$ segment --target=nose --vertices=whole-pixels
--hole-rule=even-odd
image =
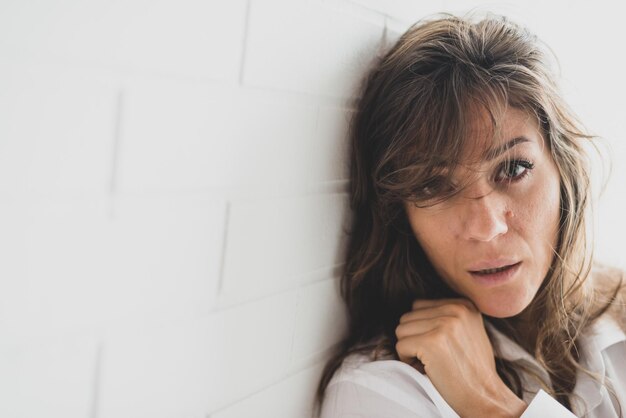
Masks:
[[[508,217],[512,216],[512,212],[508,210],[502,196],[493,191],[490,193],[484,194],[477,197],[467,197],[465,203],[462,216],[463,230],[463,237],[468,240],[488,242],[499,236],[507,233],[508,229]]]

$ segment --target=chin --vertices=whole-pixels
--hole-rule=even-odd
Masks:
[[[522,302],[519,299],[511,301],[501,300],[495,303],[492,301],[474,301],[474,303],[482,314],[496,318],[507,318],[515,316],[519,314],[527,307],[529,303]]]

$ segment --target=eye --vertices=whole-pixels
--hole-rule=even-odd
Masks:
[[[506,181],[511,182],[519,181],[529,173],[529,171],[533,169],[534,164],[529,161],[522,159],[515,159],[511,160],[508,160],[501,164],[498,170],[498,172],[494,180],[498,182]]]
[[[445,177],[441,176],[436,176],[428,179],[424,182],[420,188],[416,191],[415,196],[418,200],[427,200],[435,198],[440,197],[453,193],[455,189],[454,185],[448,181]]]

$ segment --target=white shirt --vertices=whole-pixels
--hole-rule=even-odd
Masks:
[[[321,418],[450,418],[459,416],[445,401],[428,378],[409,365],[398,360],[383,360],[371,361],[364,354],[354,354],[347,357],[329,383],[321,412]],[[581,398],[570,397],[575,415],[540,388],[534,380],[522,374],[525,392],[522,398],[529,405],[521,417],[526,418],[552,417],[557,418],[573,417],[604,418],[618,418],[620,408],[605,386],[595,381],[586,374],[579,371],[573,393]],[[601,381],[610,382],[620,403],[622,414],[626,418],[626,335],[610,317],[602,317],[591,326],[589,332],[581,338],[579,348],[581,366],[601,376]],[[510,361],[523,362],[532,367],[548,382],[547,373],[530,354],[492,326],[487,324],[503,358]]]

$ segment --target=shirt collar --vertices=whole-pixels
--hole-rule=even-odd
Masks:
[[[485,321],[485,325],[493,339],[492,343],[496,346],[496,350],[501,358],[505,360],[512,361],[526,360],[535,363],[534,357],[519,345],[513,341],[488,321]]]
[[[576,384],[572,393],[579,396],[572,398],[572,405],[574,410],[580,415],[586,415],[591,411],[602,403],[603,396],[608,398],[608,392],[604,385],[606,374],[605,364],[603,356],[604,351],[616,344],[626,340],[626,336],[614,319],[604,314],[592,324],[588,333],[580,340],[581,361],[581,365],[587,370],[595,374],[599,379],[594,379],[586,373],[578,371]]]
[[[605,350],[618,343],[626,341],[626,335],[614,319],[607,315],[603,315],[591,324],[585,335],[581,336],[579,343],[582,367],[598,376],[599,380],[594,379],[584,372],[578,371],[576,384],[573,393],[579,397],[572,397],[573,409],[579,413],[583,411],[588,412],[600,405],[606,389],[603,385],[606,373],[602,355]],[[533,356],[485,320],[486,326],[490,332],[501,358],[511,361],[526,361],[543,370]]]
[[[597,347],[601,352],[613,345],[626,340],[626,335],[616,321],[611,317],[605,314],[599,318],[592,324],[589,337],[593,339]]]
[[[595,350],[601,352],[613,345],[626,340],[626,335],[613,318],[607,315],[603,315],[592,324],[587,334],[581,337],[581,345],[588,347],[593,342]],[[514,361],[525,360],[535,362],[534,357],[519,345],[513,341],[489,322],[485,321],[486,326],[493,338],[498,350],[500,357],[509,361]]]

